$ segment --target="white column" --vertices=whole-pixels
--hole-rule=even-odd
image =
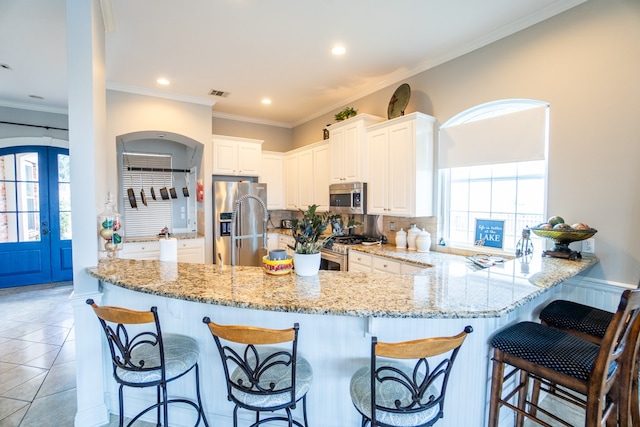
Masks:
[[[74,426],[81,427],[102,425],[108,422],[108,413],[104,397],[104,376],[99,325],[92,311],[83,301],[89,296],[99,302],[99,282],[85,274],[85,267],[95,266],[98,260],[97,215],[103,208],[107,191],[105,154],[106,91],[104,57],[104,29],[98,0],[67,0],[67,50],[69,117],[69,144],[71,179],[74,285],[73,302],[75,319],[77,388],[77,412]]]

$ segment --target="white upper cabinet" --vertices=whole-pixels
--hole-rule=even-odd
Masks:
[[[372,126],[367,129],[367,140],[369,151],[368,160],[369,173],[367,213],[410,217],[433,216],[433,158],[434,118],[421,113],[414,113]]]
[[[367,157],[366,134],[365,128],[369,126],[380,122],[384,120],[383,118],[367,114],[359,114],[354,117],[332,125],[329,127],[330,135],[329,143],[330,165],[330,183],[367,182]]]
[[[267,208],[270,210],[280,210],[285,209],[285,194],[284,186],[285,178],[284,174],[285,156],[283,153],[271,152],[262,152],[262,162],[260,170],[259,182],[267,184]]]
[[[251,139],[217,135],[213,135],[213,174],[218,175],[251,176],[259,176],[261,163],[261,146],[264,141]]]
[[[307,209],[311,205],[316,204],[319,211],[327,211],[329,202],[328,188],[329,184],[328,172],[329,162],[329,151],[327,142],[321,142],[288,152],[285,157],[285,205],[287,210]]]

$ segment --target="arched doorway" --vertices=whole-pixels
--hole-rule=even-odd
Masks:
[[[69,152],[68,148],[54,146],[24,145],[7,146],[3,143],[4,148],[0,148],[0,288],[72,280],[71,218],[70,191]]]

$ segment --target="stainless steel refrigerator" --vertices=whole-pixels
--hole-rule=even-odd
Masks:
[[[260,266],[262,257],[266,252],[266,224],[267,184],[244,181],[221,181],[214,178],[213,184],[214,202],[214,243],[213,247],[214,263],[226,265],[231,265],[232,250],[231,246],[232,218],[236,208],[236,218],[235,237],[254,236],[249,238],[236,238],[235,243],[235,265]],[[236,204],[237,200],[241,200],[241,204]]]

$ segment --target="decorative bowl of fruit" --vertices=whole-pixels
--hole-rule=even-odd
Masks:
[[[581,258],[580,252],[572,251],[569,247],[570,243],[587,239],[593,237],[598,231],[584,223],[576,223],[572,225],[565,223],[563,218],[559,216],[554,216],[549,218],[546,222],[530,229],[536,235],[554,241],[555,245],[550,251],[544,251],[543,256],[547,255],[564,258],[574,259]]]

